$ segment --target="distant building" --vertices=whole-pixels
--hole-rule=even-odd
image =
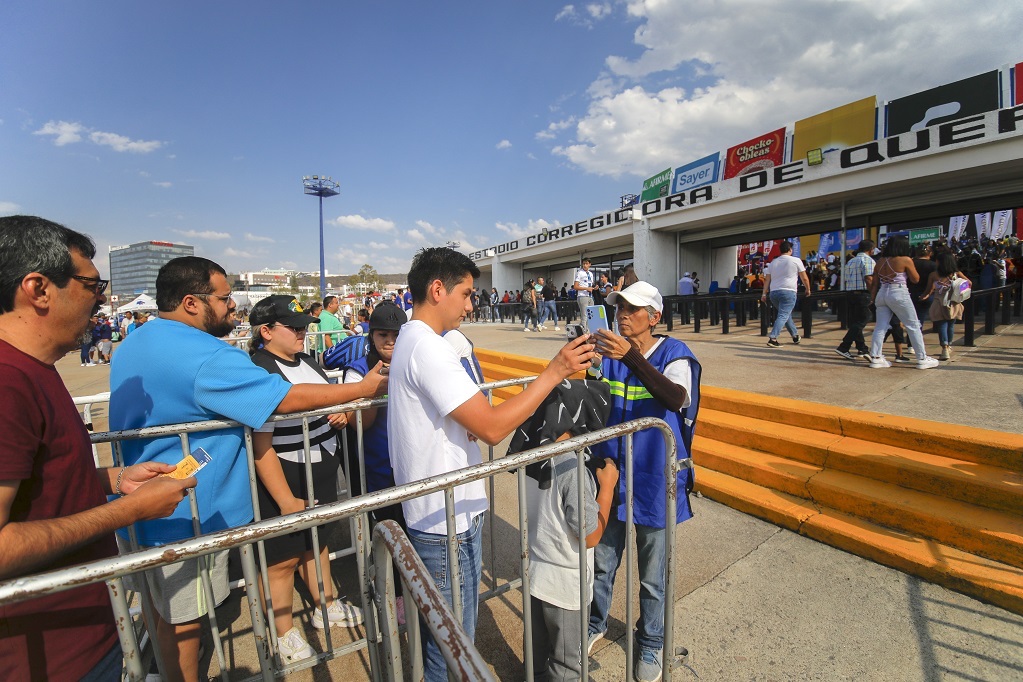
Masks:
[[[160,241],[147,241],[124,246],[113,246],[109,247],[110,285],[111,302],[115,307],[128,303],[142,293],[155,296],[157,275],[161,266],[175,258],[194,255],[194,246]]]
[[[293,270],[279,269],[271,269],[267,268],[260,271],[252,272],[244,272],[239,274],[239,280],[250,286],[257,285],[267,285],[275,288],[290,289],[290,282],[292,277],[298,276],[299,273]]]

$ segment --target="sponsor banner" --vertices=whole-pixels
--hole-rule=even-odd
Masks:
[[[989,212],[974,214],[974,217],[976,225],[976,235],[978,239],[985,236],[990,238],[991,234],[991,226],[992,214]]]
[[[717,182],[720,169],[720,151],[675,169],[671,189],[672,194]]]
[[[890,136],[919,130],[942,123],[995,110],[999,108],[999,88],[998,71],[995,70],[890,101],[887,106],[887,118],[886,135]]]
[[[941,236],[941,226],[934,226],[909,230],[909,240],[910,246],[925,244],[939,240]]]
[[[1023,208],[1018,208],[1020,209],[1016,209],[1016,237],[1022,239],[1023,239]]]
[[[792,246],[792,251],[791,256],[802,259],[801,242],[799,237],[793,237],[788,240]]]
[[[780,240],[768,240],[768,241],[748,243],[739,245],[737,251],[738,263],[745,265],[763,260],[768,261],[772,260],[780,254]]]
[[[1012,233],[1012,210],[1002,210],[994,212],[991,228],[991,239],[996,240],[1000,240],[1008,236]]]
[[[781,128],[728,149],[725,158],[724,180],[741,175],[782,165],[784,158],[784,150],[785,128]]]
[[[1023,62],[1016,64],[1014,69],[1015,81],[1015,92],[1013,104],[1018,105],[1023,104]],[[1017,220],[1017,226],[1019,224]]]
[[[825,157],[822,164],[811,166],[803,159],[775,167],[750,172],[718,182],[642,203],[637,218],[659,217],[695,206],[826,178],[863,169],[870,169],[907,160],[926,157],[948,151],[1023,136],[1023,105],[985,113],[911,132],[846,148]]]
[[[671,193],[670,189],[673,173],[671,167],[651,177],[644,181],[641,199],[643,202],[662,197],[666,197]]]
[[[949,239],[961,240],[964,237],[969,219],[969,215],[963,215],[959,216],[952,216],[949,220]]]
[[[876,96],[871,96],[833,109],[796,122],[794,126],[792,160],[803,159],[810,150],[819,149],[825,154],[876,139]]]

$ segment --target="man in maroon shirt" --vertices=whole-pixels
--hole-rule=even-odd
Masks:
[[[95,469],[88,433],[53,363],[79,346],[89,331],[89,319],[104,302],[105,285],[92,261],[96,248],[89,237],[37,217],[0,217],[0,433],[5,441],[0,451],[0,580],[117,555],[113,530],[141,520],[168,516],[196,483],[194,478],[179,480],[159,476],[175,467],[151,462],[125,468]],[[121,658],[112,610],[105,584],[99,583],[0,608],[0,680],[120,680]],[[119,495],[108,503],[105,495]]]

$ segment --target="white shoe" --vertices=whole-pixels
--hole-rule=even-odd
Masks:
[[[363,622],[363,615],[360,608],[336,598],[327,608],[327,612],[330,625],[335,625],[347,627],[353,627],[359,625]],[[314,627],[318,629],[324,629],[324,622],[322,616],[321,609],[315,607],[311,620]]]
[[[556,331],[561,331],[561,328],[559,326],[555,326],[554,329]]]
[[[545,331],[546,329],[547,328],[543,325],[540,325],[537,329],[537,331]]]
[[[918,361],[917,368],[922,370],[936,367],[940,364],[938,360],[931,357],[927,356],[923,359]]]
[[[529,332],[531,331],[528,327],[523,329],[523,332]]]
[[[287,664],[315,656],[315,652],[299,632],[297,628],[294,627],[278,639],[278,649],[283,663]]]
[[[96,366],[95,363],[91,362],[86,363],[86,366],[93,367],[91,366]]]
[[[891,363],[882,356],[878,357],[871,357],[869,365],[870,368],[886,368],[891,367]]]

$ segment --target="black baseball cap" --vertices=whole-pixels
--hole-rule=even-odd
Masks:
[[[249,314],[249,322],[252,327],[276,323],[280,323],[287,326],[296,327],[304,327],[319,320],[315,317],[305,312],[299,303],[293,296],[285,295],[272,295],[261,300],[254,305]]]

